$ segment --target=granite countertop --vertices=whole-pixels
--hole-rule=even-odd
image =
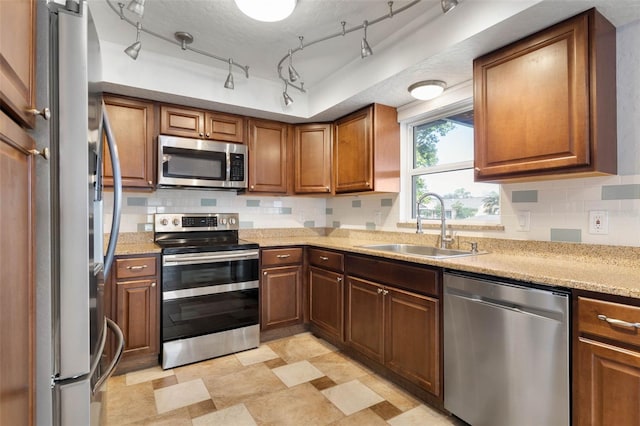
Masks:
[[[419,256],[379,251],[360,247],[366,245],[385,243],[411,243],[435,246],[437,237],[429,234],[419,235],[406,233],[371,231],[337,230],[326,233],[306,230],[240,230],[240,238],[258,243],[262,248],[305,245],[371,255],[468,272],[477,273],[553,286],[586,290],[636,298],[640,297],[640,247],[603,246],[582,244],[505,240],[459,237],[456,248],[465,249],[470,241],[478,241],[480,250],[490,252],[475,256],[441,259],[432,259]],[[121,234],[116,251],[116,255],[159,253],[161,249],[153,243],[153,233],[139,233]]]

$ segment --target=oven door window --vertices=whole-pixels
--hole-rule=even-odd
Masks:
[[[250,259],[248,260],[224,261],[163,267],[162,288],[162,292],[192,289],[196,288],[254,281],[258,280],[258,259]]]
[[[190,297],[163,301],[162,308],[162,324],[163,342],[192,337],[229,330],[252,325],[258,324],[258,288],[245,290],[239,290],[202,296]]]
[[[226,152],[205,151],[168,147],[163,147],[163,158],[167,160],[163,162],[163,176],[168,177],[190,179],[198,179],[222,181],[226,180]]]

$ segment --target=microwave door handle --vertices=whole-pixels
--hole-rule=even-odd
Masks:
[[[120,225],[120,219],[122,208],[122,178],[117,146],[109,121],[106,106],[102,101],[103,119],[103,124],[110,155],[113,173],[114,194],[112,222],[107,252],[104,261],[104,274],[106,278],[113,263]],[[102,168],[102,165],[97,166]],[[96,231],[101,233],[101,230]]]

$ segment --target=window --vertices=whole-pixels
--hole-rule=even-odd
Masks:
[[[495,184],[479,183],[474,182],[473,163],[474,150],[473,111],[468,103],[465,107],[460,107],[436,114],[408,126],[408,174],[405,181],[411,187],[411,196],[406,198],[406,203],[410,203],[406,211],[411,213],[411,219],[416,218],[417,202],[428,192],[436,193],[444,199],[445,217],[449,220],[482,223],[497,223],[500,219],[499,185]],[[421,204],[420,216],[427,219],[439,219],[441,214],[441,204],[433,197],[426,197]]]

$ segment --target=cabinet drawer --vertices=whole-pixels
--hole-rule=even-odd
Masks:
[[[302,255],[303,249],[299,247],[294,248],[272,249],[266,249],[261,251],[262,267],[267,266],[302,263]]]
[[[640,312],[640,307],[580,297],[578,299],[579,321],[579,332],[603,337],[634,345],[640,346]],[[619,323],[616,321],[622,321],[625,323]]]
[[[140,257],[138,258],[132,258],[116,259],[116,279],[122,279],[156,275],[156,257]]]
[[[329,269],[341,272],[344,270],[344,255],[341,253],[317,249],[309,249],[308,255],[308,259],[310,264],[316,266],[326,269]]]
[[[424,295],[439,296],[440,289],[441,273],[441,269],[434,269],[424,266],[421,267],[358,256],[347,256],[347,274],[363,278],[377,282],[394,286],[417,292]]]

